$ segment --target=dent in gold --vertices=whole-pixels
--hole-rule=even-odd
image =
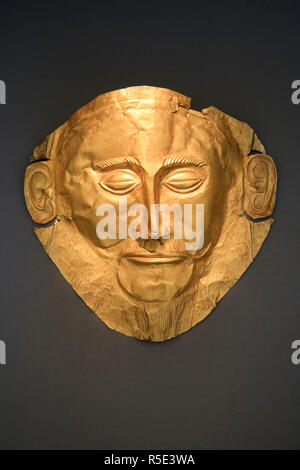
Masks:
[[[190,98],[171,90],[145,86],[123,89],[101,95],[74,114],[69,120],[48,136],[40,146],[35,148],[25,176],[25,196],[27,207],[34,221],[43,224],[53,220],[53,224],[34,229],[45,250],[66,279],[85,302],[109,327],[127,335],[150,341],[164,341],[188,330],[207,316],[217,303],[242,275],[257,254],[268,233],[273,220],[269,218],[274,206],[276,190],[276,169],[273,161],[250,126],[231,117],[211,106],[199,112],[190,109]],[[118,205],[119,198],[126,195],[129,204],[140,203],[150,209],[151,204],[204,204],[204,244],[201,250],[187,250],[184,239],[175,239],[173,226],[168,240],[159,232],[156,239],[151,239],[150,232],[137,240],[125,239],[118,232],[115,239],[100,240],[96,234],[97,218],[96,209],[102,203]]]

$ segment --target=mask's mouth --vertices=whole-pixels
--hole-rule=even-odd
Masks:
[[[192,259],[188,254],[182,253],[143,252],[139,251],[133,252],[134,251],[123,255],[120,261],[119,268],[117,273],[120,284],[125,291],[139,301],[148,302],[163,302],[168,300],[179,294],[188,284],[192,275],[194,263]]]
[[[187,255],[169,254],[148,254],[132,253],[124,256],[127,261],[137,264],[178,264],[186,260],[188,257]]]

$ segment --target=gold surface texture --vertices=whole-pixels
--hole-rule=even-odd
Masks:
[[[148,86],[137,86],[102,94],[73,114],[70,119],[49,135],[34,151],[26,171],[24,192],[27,208],[35,222],[46,225],[34,230],[47,253],[76,292],[84,301],[110,328],[142,340],[163,341],[185,332],[204,319],[246,270],[257,254],[271,227],[277,180],[275,165],[251,127],[212,107],[199,111],[190,110],[190,98],[171,90]],[[179,239],[174,237],[176,227],[171,225],[170,238],[165,238],[160,225],[157,237],[153,239],[150,228],[144,236],[136,239],[122,237],[118,229],[114,239],[99,239],[95,231],[100,218],[95,211],[100,204],[110,204],[118,210],[120,198],[126,196],[128,204],[142,204],[151,211],[151,204],[178,204],[183,209],[187,205],[201,204],[204,208],[204,244],[198,249],[188,249],[184,235]],[[128,212],[128,223],[133,219]]]

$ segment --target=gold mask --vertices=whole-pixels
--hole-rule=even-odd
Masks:
[[[41,145],[35,148],[25,175],[25,197],[27,207],[34,221],[40,224],[52,223],[34,230],[45,250],[63,275],[82,299],[110,328],[142,340],[163,341],[183,333],[205,318],[245,271],[256,256],[269,231],[273,219],[269,218],[274,207],[277,177],[275,165],[251,127],[212,107],[198,111],[190,110],[190,98],[171,90],[145,86],[138,86],[102,94],[74,114],[71,118],[48,136]],[[185,208],[197,205],[204,208],[202,243],[187,250],[186,232],[176,238],[175,214],[169,225],[169,232],[164,234],[160,214],[155,237],[151,230],[152,208],[156,204]],[[140,226],[134,219],[134,211],[125,213],[127,225],[135,224],[137,237],[130,237],[121,232],[120,200],[124,200],[125,195],[128,206],[149,208],[146,225],[150,229],[138,232]],[[101,219],[97,207],[116,208],[114,237],[98,237],[97,227]],[[195,218],[192,214],[191,225],[196,235]]]

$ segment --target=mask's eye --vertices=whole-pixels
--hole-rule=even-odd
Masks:
[[[187,193],[195,191],[199,188],[205,179],[206,175],[205,175],[203,170],[201,171],[197,168],[180,168],[170,173],[164,178],[163,183],[167,188],[175,192],[183,193]]]
[[[134,172],[128,169],[118,169],[109,171],[103,173],[100,183],[101,186],[106,190],[116,194],[125,194],[133,190],[141,181],[138,175]]]

